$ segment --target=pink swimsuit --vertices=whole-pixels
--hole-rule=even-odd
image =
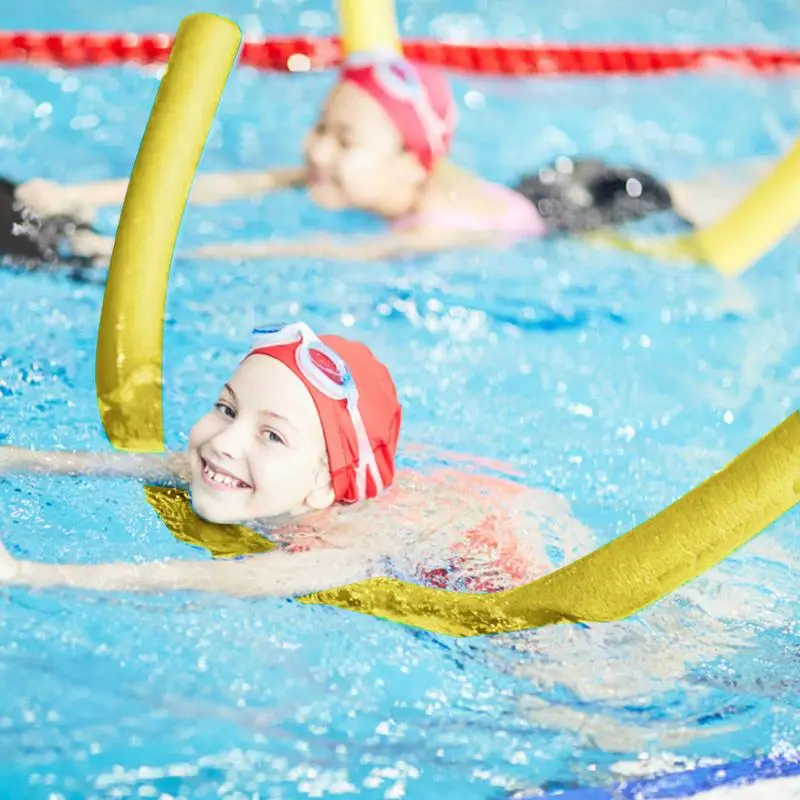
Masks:
[[[500,235],[509,235],[514,238],[539,238],[546,234],[546,226],[533,204],[519,193],[502,185],[485,182],[487,192],[496,196],[497,200],[506,207],[506,213],[495,217],[446,213],[412,213],[396,219],[392,225],[392,230],[406,230],[416,228],[439,228],[450,229],[489,230],[495,231]]]

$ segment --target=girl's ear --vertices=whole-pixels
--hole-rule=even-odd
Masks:
[[[329,482],[328,487],[314,489],[307,497],[305,501],[306,506],[314,510],[322,510],[328,508],[334,504],[335,499],[335,495],[332,487]]]

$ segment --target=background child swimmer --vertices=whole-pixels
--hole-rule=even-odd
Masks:
[[[569,515],[565,502],[552,494],[496,479],[443,470],[425,474],[408,471],[395,476],[395,459],[402,414],[390,373],[364,345],[335,336],[316,337],[306,325],[296,324],[257,331],[251,351],[225,385],[212,410],[196,423],[189,437],[188,454],[169,458],[123,454],[44,452],[0,447],[0,472],[25,471],[130,476],[146,480],[174,481],[182,478],[189,484],[194,511],[215,523],[246,523],[278,545],[275,550],[236,561],[185,561],[139,564],[64,565],[14,561],[4,549],[0,554],[0,580],[38,587],[58,586],[127,591],[197,590],[238,595],[301,595],[383,575],[455,590],[496,591],[531,581],[553,568],[545,550],[555,539],[562,540],[571,558],[590,548],[588,531]]]
[[[299,256],[352,260],[377,259],[583,231],[620,224],[669,209],[692,225],[705,225],[732,209],[769,170],[771,162],[757,160],[687,182],[663,183],[642,170],[611,166],[597,160],[562,158],[531,175],[523,176],[513,188],[490,182],[454,166],[446,160],[457,125],[457,109],[445,74],[437,70],[396,58],[388,60],[351,59],[341,70],[340,79],[325,102],[316,127],[306,136],[303,166],[259,172],[199,175],[194,182],[191,202],[207,205],[292,187],[305,187],[314,202],[326,209],[357,209],[381,216],[390,224],[387,233],[375,236],[210,244],[184,255],[198,258],[221,259]],[[89,223],[98,207],[122,203],[128,182],[123,179],[68,187],[35,179],[19,186],[9,183],[0,190],[0,230],[11,226],[10,217],[23,213],[37,224],[15,228],[20,258],[48,260],[64,256],[65,248],[84,259],[106,261],[114,240],[99,236]],[[15,236],[0,237],[0,253],[14,254]],[[39,232],[48,226],[54,231],[48,240]]]

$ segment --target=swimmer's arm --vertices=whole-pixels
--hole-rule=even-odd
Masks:
[[[162,593],[168,591],[197,591],[241,597],[280,596],[300,596],[365,580],[381,573],[379,561],[374,554],[360,551],[326,549],[294,554],[282,552],[262,554],[239,560],[199,561],[175,560],[135,564],[113,563],[92,565],[78,564],[66,565],[14,560],[0,544],[0,582],[42,589],[60,587],[110,592]]]
[[[371,261],[411,255],[420,255],[497,243],[498,235],[492,231],[480,230],[410,230],[377,236],[337,239],[321,237],[292,241],[275,241],[210,244],[181,255],[187,258],[222,260],[282,258],[290,257],[327,259],[342,261]]]
[[[203,174],[196,175],[188,202],[200,205],[214,205],[235,198],[256,196],[284,189],[304,186],[306,181],[306,167],[288,167],[262,171]],[[50,194],[50,204],[54,203],[66,213],[76,208],[95,209],[106,206],[122,205],[128,186],[128,179],[114,179],[85,184],[59,185],[44,181],[32,181],[23,185],[25,193],[29,196],[46,192]]]
[[[307,172],[305,167],[289,167],[253,172],[199,175],[195,178],[189,200],[192,203],[199,205],[213,205],[231,199],[256,196],[291,188],[300,188],[306,185]]]
[[[0,447],[0,473],[39,473],[75,476],[84,475],[103,477],[134,477],[155,482],[179,479],[187,480],[188,460],[185,453],[173,453],[162,455],[110,452],[102,453],[67,451],[38,451],[15,447]]]

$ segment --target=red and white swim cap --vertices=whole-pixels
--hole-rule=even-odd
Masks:
[[[303,324],[284,326],[289,333],[285,340],[258,346],[258,334],[248,356],[261,355],[272,357],[286,366],[302,380],[314,401],[322,425],[335,501],[341,503],[351,503],[375,496],[392,483],[395,471],[395,458],[401,425],[402,413],[394,383],[388,370],[365,345],[334,335],[317,336]],[[292,336],[294,328],[303,329],[307,335]],[[281,335],[280,327],[266,336]]]
[[[395,56],[378,56],[374,54],[352,55],[341,68],[341,82],[351,82],[371,96],[387,113],[397,128],[406,150],[415,154],[424,168],[429,172],[437,160],[449,152],[452,138],[459,118],[447,77],[439,70]]]

